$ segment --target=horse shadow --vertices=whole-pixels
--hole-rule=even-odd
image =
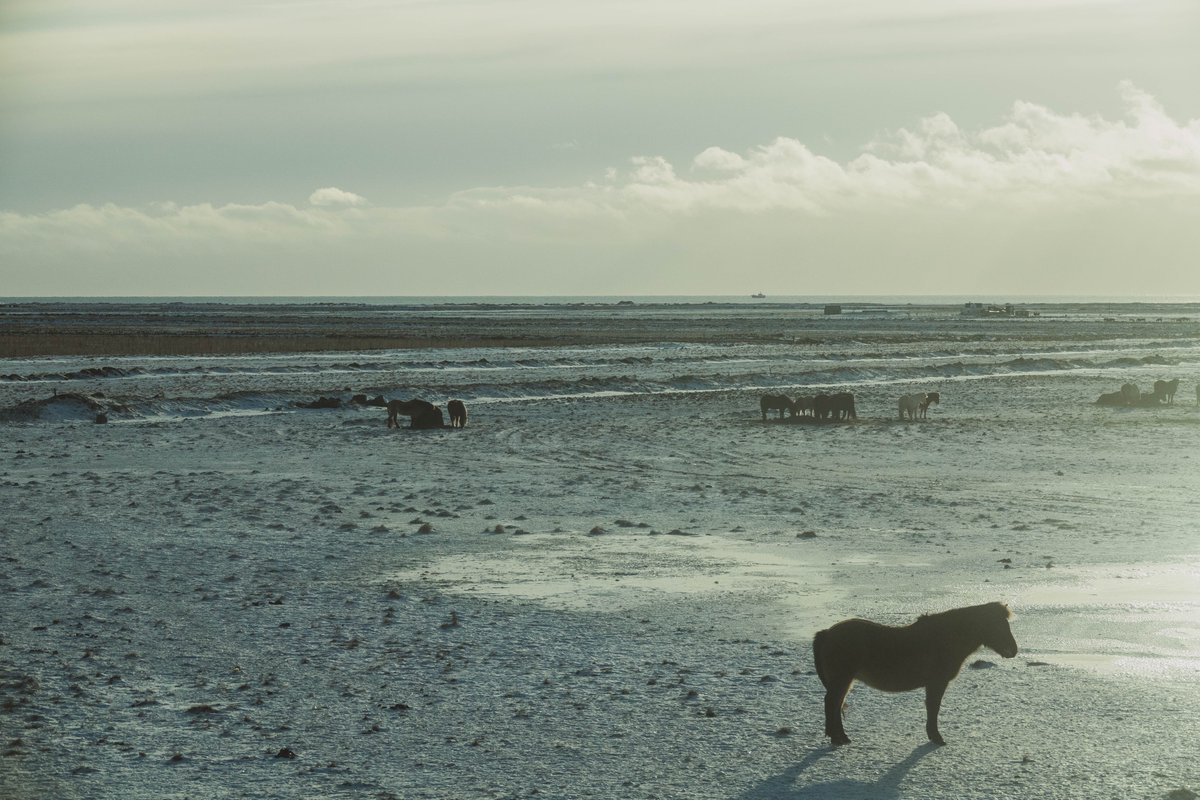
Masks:
[[[799,783],[805,772],[822,759],[831,756],[835,751],[831,748],[811,751],[799,762],[778,775],[767,779],[740,795],[738,800],[818,800],[862,798],[866,800],[899,800],[902,796],[900,786],[910,770],[927,755],[939,749],[938,745],[928,742],[917,747],[904,759],[890,768],[874,782],[846,779],[815,783]]]

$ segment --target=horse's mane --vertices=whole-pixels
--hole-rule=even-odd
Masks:
[[[924,614],[920,616],[915,624],[945,622],[965,617],[989,616],[989,612],[993,614],[1002,612],[1002,618],[1009,619],[1013,616],[1006,604],[997,601],[968,607],[958,608],[931,614]]]

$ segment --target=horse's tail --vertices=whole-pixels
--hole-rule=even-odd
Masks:
[[[828,630],[821,630],[816,633],[813,640],[813,654],[814,666],[818,676],[824,686],[828,689],[828,683],[825,669],[824,668],[824,652]]]

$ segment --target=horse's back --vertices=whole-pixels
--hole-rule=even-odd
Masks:
[[[854,618],[842,621],[818,633],[814,639],[814,657],[818,662],[818,674],[822,681],[850,678],[882,691],[901,692],[919,688],[927,683],[923,654],[927,645],[914,636],[911,626],[900,628],[885,625],[861,618]]]

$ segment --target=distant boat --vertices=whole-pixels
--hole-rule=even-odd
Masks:
[[[756,293],[751,295],[751,297],[757,299],[761,299],[766,297],[766,295],[762,293]]]

